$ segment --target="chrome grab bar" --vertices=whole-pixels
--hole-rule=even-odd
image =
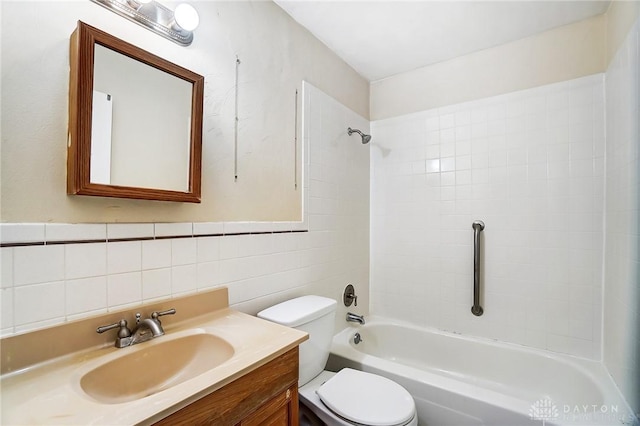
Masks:
[[[481,316],[483,313],[483,309],[480,305],[480,232],[484,230],[485,226],[484,222],[478,220],[473,222],[472,227],[474,231],[474,288],[473,305],[470,311],[476,316]]]

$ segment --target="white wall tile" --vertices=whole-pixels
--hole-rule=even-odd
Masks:
[[[445,129],[454,127],[455,123],[455,115],[452,113],[445,113],[447,114],[440,115],[439,118],[439,128],[441,129]]]
[[[156,269],[144,271],[142,273],[142,298],[146,300],[169,296],[171,293],[171,268],[163,268],[161,269]]]
[[[234,258],[240,256],[239,248],[240,246],[240,236],[231,236],[220,239],[220,259],[229,259]]]
[[[154,232],[156,237],[179,236],[193,236],[193,223],[156,223],[154,227]]]
[[[107,247],[106,243],[85,243],[81,244],[68,244],[64,245],[65,253],[65,277],[67,280],[87,277],[94,277],[106,274],[107,268]]]
[[[273,231],[274,232],[284,232],[291,231],[293,226],[295,222],[288,221],[276,222],[271,222],[270,227],[269,229]]]
[[[107,281],[107,301],[110,308],[122,305],[126,305],[140,303],[142,299],[142,285],[141,272],[131,272],[129,273],[109,275]]]
[[[171,266],[171,239],[163,239],[161,240],[156,240],[142,241],[142,269],[144,270],[160,268],[166,268]]]
[[[45,226],[46,240],[47,242],[56,241],[70,241],[93,240],[106,240],[107,234],[106,232],[107,226],[106,224],[74,224],[52,223],[47,223]]]
[[[201,223],[193,223],[193,235],[219,235],[223,234],[224,230],[224,222],[203,222]]]
[[[14,312],[13,305],[14,307],[13,293],[14,289],[10,288],[0,289],[0,306],[1,310],[0,315],[0,330],[5,330],[12,329],[14,325]]]
[[[13,250],[14,264],[14,285],[18,286],[28,284],[56,281],[64,279],[64,273],[65,263],[64,259],[65,249],[62,245],[52,246],[38,246],[16,247]]]
[[[197,261],[198,263],[214,261],[220,259],[220,237],[202,237],[196,239]]]
[[[303,214],[303,220],[298,222],[292,222],[291,225],[291,231],[307,231],[309,230],[308,219],[309,211],[313,211],[314,210],[307,209]],[[309,205],[309,203],[306,204]]]
[[[107,272],[110,274],[114,274],[126,272],[140,271],[142,267],[142,241],[129,241],[127,242],[115,242],[107,244]]]
[[[107,305],[107,280],[106,276],[71,280],[67,280],[65,284],[66,304],[66,315],[74,315],[86,312],[102,310],[106,311]]]
[[[192,238],[182,238],[178,239],[171,239],[172,249],[172,265],[179,265],[192,264],[196,263],[197,257],[197,250],[196,239]]]
[[[38,242],[45,242],[45,225],[41,223],[2,223],[0,226],[0,243],[15,243]]]
[[[219,261],[214,261],[212,262],[205,262],[197,264],[197,287],[199,290],[214,287],[220,284],[219,267]]]
[[[242,256],[253,256],[257,255],[268,254],[272,252],[272,240],[271,235],[265,234],[259,234],[255,235],[241,236],[239,240],[240,244],[239,250]]]
[[[27,324],[57,319],[64,319],[65,313],[65,290],[63,281],[21,286],[14,289],[14,321],[16,327]]]
[[[197,287],[197,280],[196,265],[190,264],[192,265],[187,265],[173,266],[171,269],[171,288],[172,294],[181,294],[195,291]]]
[[[408,159],[372,155],[372,216],[380,219],[381,226],[373,226],[371,237],[371,270],[372,311],[426,325],[586,356],[596,355],[599,344],[593,334],[598,322],[593,300],[586,303],[585,316],[576,319],[570,315],[570,289],[584,285],[593,293],[602,288],[593,265],[602,243],[602,230],[598,228],[598,206],[603,200],[601,192],[596,199],[597,179],[595,169],[600,150],[594,148],[596,127],[593,113],[604,114],[602,97],[592,96],[602,85],[602,77],[595,76],[452,106],[447,111],[435,110],[414,114],[424,121],[425,177],[421,178]],[[472,220],[483,219],[487,226],[484,233],[485,261],[485,315],[481,318],[470,317],[471,298]],[[374,139],[379,126],[386,129],[385,144],[401,151],[406,142],[401,136],[402,117],[372,123]],[[422,306],[435,299],[437,314],[414,314],[399,300],[408,295]],[[407,262],[415,248],[429,243],[435,248],[417,259]],[[427,296],[420,285],[426,273],[435,291]],[[531,311],[522,300],[537,300],[534,306],[543,307],[542,315]],[[428,271],[415,267],[415,263],[439,265],[439,270]],[[390,167],[401,172],[397,180],[383,175]],[[415,221],[411,212],[431,212],[428,224],[423,213]],[[464,111],[450,119],[451,109]]]
[[[109,223],[107,226],[107,236],[108,240],[134,238],[154,238],[154,223],[133,223],[129,224],[113,223]]]
[[[266,232],[270,231],[270,222],[224,222],[223,227],[225,234],[243,233],[260,232]]]
[[[13,286],[13,248],[9,247],[0,248],[0,288],[8,288]]]

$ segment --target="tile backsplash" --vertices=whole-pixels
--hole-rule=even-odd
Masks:
[[[251,313],[291,297],[313,293],[340,299],[343,287],[350,283],[354,284],[364,307],[368,306],[369,259],[369,150],[348,136],[346,130],[350,125],[368,131],[368,121],[312,86],[304,82],[303,136],[305,143],[305,188],[308,196],[304,222],[273,222],[97,224],[1,224],[0,231],[2,269],[0,297],[1,309],[0,327],[2,336],[33,330],[67,321],[222,286],[229,287],[230,304],[239,309]]]
[[[371,290],[372,312],[429,326],[597,359],[601,356],[601,327],[605,121],[603,75],[598,75],[373,122],[372,173]],[[483,255],[484,316],[471,315],[473,280],[473,238],[472,221],[484,220]]]

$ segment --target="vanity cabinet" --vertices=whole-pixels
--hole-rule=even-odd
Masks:
[[[264,365],[244,375],[210,394],[205,396],[154,424],[159,426],[192,425],[240,426],[259,425],[271,425],[275,426],[298,425],[298,346]]]

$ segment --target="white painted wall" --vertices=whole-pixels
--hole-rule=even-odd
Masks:
[[[167,239],[140,241],[7,247],[1,249],[0,331],[2,335],[30,331],[111,310],[137,306],[144,302],[170,298],[223,285],[229,288],[230,302],[234,308],[253,314],[271,305],[299,295],[317,294],[341,300],[344,287],[350,282],[355,286],[360,302],[355,312],[368,313],[369,244],[369,146],[363,146],[357,137],[348,136],[346,130],[350,126],[369,132],[368,121],[316,88],[309,85],[305,87],[303,135],[309,147],[307,152],[309,205],[309,232]],[[127,236],[172,233],[188,224],[155,224],[135,224],[120,228]],[[77,230],[79,235],[98,234],[106,225],[81,225]],[[336,327],[343,327],[346,308],[339,302]],[[48,228],[53,241],[56,226]],[[115,232],[108,232],[112,238],[123,237]]]
[[[602,72],[605,68],[605,17],[601,15],[580,22],[564,26],[530,37],[404,73],[371,83],[371,120],[378,120],[444,106],[554,83]]]
[[[373,313],[409,321],[419,325],[490,338],[597,359],[601,352],[602,226],[604,179],[604,95],[602,74],[372,122],[371,293]],[[473,282],[473,231],[471,225],[474,220],[485,221],[483,266],[484,315],[476,318],[471,312]]]
[[[605,237],[606,241],[604,287],[604,326],[603,357],[606,366],[635,412],[640,414],[640,276],[640,131],[640,21],[639,6],[636,10],[636,20],[617,50],[606,72],[606,112],[607,120]],[[615,17],[611,22],[615,26]]]
[[[609,68],[613,59],[617,54],[622,44],[626,42],[629,34],[632,28],[640,15],[640,1],[636,0],[635,1],[613,0],[610,5],[606,13],[606,64]]]
[[[191,47],[181,47],[89,1],[0,1],[1,14],[2,90],[1,96],[2,146],[0,185],[1,197],[0,217],[3,222],[197,222],[243,220],[300,220],[301,193],[294,188],[294,143],[295,89],[300,90],[302,79],[311,82],[363,116],[368,117],[368,82],[347,65],[273,3],[261,1],[223,2],[203,1],[195,3],[201,22]],[[79,19],[204,76],[205,86],[203,140],[202,205],[73,196],[66,196],[66,159],[69,59],[69,38]],[[234,95],[236,54],[242,62],[239,73],[239,179],[234,183]]]

